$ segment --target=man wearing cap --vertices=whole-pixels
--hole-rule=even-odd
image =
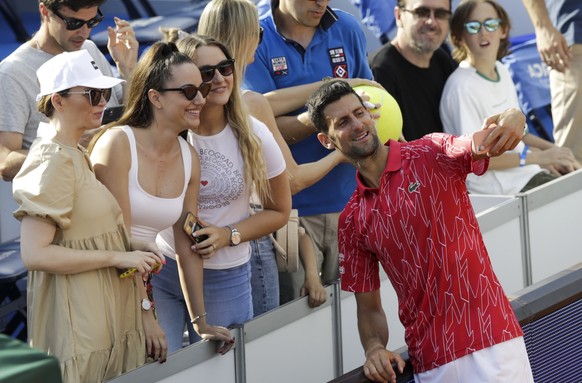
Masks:
[[[0,63],[0,82],[2,86],[0,102],[0,177],[6,181],[11,181],[22,165],[30,146],[37,135],[37,130],[41,121],[47,121],[46,117],[37,111],[35,97],[40,92],[35,73],[42,64],[59,53],[77,51],[84,48],[90,53],[99,69],[107,76],[113,76],[113,72],[107,60],[94,44],[88,38],[91,30],[104,19],[99,7],[106,0],[39,0],[39,10],[41,18],[41,25],[39,30],[30,41],[26,42]],[[137,62],[138,46],[133,30],[127,21],[115,18],[116,28],[108,28],[109,37],[108,48],[122,78],[129,79]],[[108,106],[120,105],[123,94],[122,86],[118,85],[114,90]]]
[[[349,13],[329,8],[329,0],[272,0],[270,11],[261,19],[260,24],[264,31],[263,39],[255,54],[255,61],[247,68],[245,80],[249,88],[262,94],[278,89],[317,82],[325,78],[361,78],[372,79],[372,73],[367,63],[365,35],[358,21]],[[337,222],[338,216],[355,187],[354,177],[355,171],[350,164],[344,163],[337,166],[318,182],[293,196],[293,207],[299,210],[301,224],[314,240],[323,283],[332,282],[339,277],[337,246]],[[330,154],[319,143],[313,128],[308,130],[295,117],[283,116],[277,118],[277,125],[285,137],[285,131],[296,137],[300,136],[307,138],[290,146],[291,153],[298,164],[316,161]],[[303,282],[303,271],[282,275],[281,286],[284,292],[287,276],[292,278],[292,296],[282,296],[283,302],[298,296],[300,286]],[[299,109],[296,114],[303,112]]]

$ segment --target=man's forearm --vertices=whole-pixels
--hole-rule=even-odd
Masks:
[[[15,176],[21,168],[23,163],[26,158],[28,151],[23,149],[24,150],[11,151],[5,156],[3,161],[0,164],[0,176],[3,180],[8,182],[12,181]]]
[[[526,9],[535,28],[545,27],[552,24],[545,4],[544,0],[522,0],[523,4]]]
[[[292,144],[297,143],[301,141],[315,133],[315,128],[309,123],[308,118],[306,121],[303,114],[298,116],[282,116],[276,118],[277,124],[282,136],[289,145]]]

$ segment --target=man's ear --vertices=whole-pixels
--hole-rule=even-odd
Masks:
[[[321,144],[326,148],[330,150],[331,150],[335,149],[335,145],[334,145],[326,134],[322,133],[318,133],[317,137]]]

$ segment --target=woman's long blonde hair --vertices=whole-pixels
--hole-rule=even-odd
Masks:
[[[264,160],[261,141],[253,132],[251,119],[246,104],[243,100],[240,91],[240,82],[236,67],[233,76],[233,83],[231,96],[224,108],[227,120],[233,130],[238,142],[244,162],[244,174],[245,182],[252,187],[253,183],[256,192],[263,203],[271,198],[271,192],[266,173],[266,164]],[[197,59],[197,55],[196,50],[202,46],[213,46],[219,48],[229,60],[233,58],[227,47],[220,42],[208,36],[196,35],[191,35],[178,41],[177,45],[179,50],[188,56],[196,63]]]
[[[202,35],[209,36],[223,43],[232,53],[237,60],[235,64],[238,73],[241,79],[244,78],[245,70],[255,52],[259,34],[258,12],[254,3],[249,0],[211,0],[203,11],[199,20],[198,30],[198,34]]]

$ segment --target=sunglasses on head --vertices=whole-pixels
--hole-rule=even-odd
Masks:
[[[108,89],[91,89],[84,91],[64,91],[60,93],[64,95],[73,94],[79,94],[87,96],[91,106],[96,106],[100,103],[102,96],[107,103],[110,99],[112,94],[112,89],[110,88]]]
[[[401,8],[402,10],[413,14],[417,18],[422,19],[426,19],[430,18],[431,14],[434,14],[434,18],[441,20],[448,20],[451,16],[452,13],[448,10],[441,8],[432,8],[421,6],[414,9],[409,9]]]
[[[222,76],[229,76],[233,74],[234,70],[234,65],[235,59],[226,59],[213,66],[208,65],[206,66],[201,66],[199,69],[201,73],[203,83],[204,82],[211,82],[215,76],[215,72],[217,69]]]
[[[196,87],[195,85],[190,84],[184,85],[178,88],[163,88],[158,91],[178,91],[183,93],[186,98],[190,101],[194,99],[199,91],[203,98],[206,98],[209,93],[211,89],[211,83],[203,82],[200,86]]]
[[[497,18],[498,19],[487,19],[482,23],[478,21],[470,21],[464,24],[466,31],[471,35],[478,34],[481,29],[482,25],[487,31],[492,32],[498,30],[501,24],[501,19]]]
[[[84,20],[73,18],[67,18],[63,16],[55,9],[51,11],[62,20],[65,24],[67,30],[76,30],[82,28],[86,24],[88,28],[94,28],[103,21],[104,17],[99,8],[98,11],[98,15],[89,20]]]

